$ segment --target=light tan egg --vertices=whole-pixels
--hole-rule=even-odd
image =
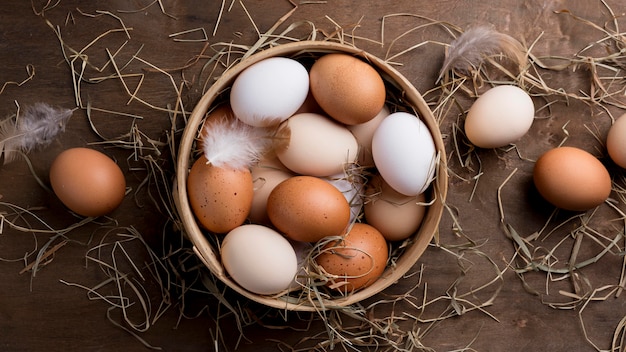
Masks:
[[[391,114],[389,110],[385,105],[382,110],[372,119],[364,123],[346,126],[355,137],[359,146],[359,150],[357,162],[360,167],[374,167],[374,162],[372,154],[372,141],[374,133],[384,118]]]
[[[610,128],[607,136],[606,143],[606,147],[609,155],[613,162],[622,168],[626,168],[626,114],[622,114],[614,123]]]
[[[282,124],[277,134],[282,141],[276,148],[276,154],[281,162],[289,169],[298,174],[323,177],[337,174],[343,172],[347,164],[354,163],[358,154],[358,144],[353,134],[343,125],[323,115],[311,113],[300,113],[291,117]]]
[[[251,168],[251,173],[254,185],[254,191],[251,209],[248,217],[251,222],[259,224],[271,224],[267,213],[267,201],[271,192],[277,185],[291,177],[295,176],[292,172],[287,169],[277,158],[273,157],[261,161]]]
[[[515,85],[501,85],[490,89],[482,95],[473,103],[468,112],[464,125],[466,136],[475,146],[483,148],[496,148],[505,146],[516,141],[526,134],[531,127],[534,120],[535,111],[533,102],[528,93]]]
[[[227,233],[224,238],[220,250],[221,259],[224,267],[230,276],[242,287],[254,293],[268,295],[277,293],[297,286],[294,280],[299,268],[297,254],[288,240],[283,236],[271,228],[254,224],[246,224],[237,227]]]
[[[366,202],[364,208],[364,213],[367,223],[379,230],[388,241],[398,241],[406,239],[416,233],[422,222],[426,212],[427,207],[426,203],[426,197],[424,193],[414,196],[406,196],[396,191],[392,188],[379,177],[375,177],[368,184],[366,192]]]

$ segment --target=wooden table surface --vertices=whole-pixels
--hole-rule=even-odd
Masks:
[[[0,351],[142,351],[153,347],[168,351],[213,351],[331,350],[367,350],[360,342],[381,343],[379,348],[448,351],[617,351],[626,320],[626,294],[620,294],[624,284],[624,230],[623,171],[607,160],[603,142],[612,120],[623,114],[625,54],[617,54],[613,61],[603,58],[626,48],[624,33],[626,5],[621,1],[502,0],[483,3],[469,0],[423,1],[300,1],[213,1],[137,0],[133,1],[9,0],[0,4],[0,114],[7,118],[38,101],[74,111],[65,131],[48,146],[0,168]],[[250,303],[216,283],[217,295],[211,293],[211,279],[183,239],[169,197],[173,175],[176,142],[194,105],[223,69],[210,58],[230,44],[247,51],[266,32],[300,38],[316,32],[317,39],[341,37],[379,57],[389,59],[436,108],[441,91],[435,82],[454,31],[486,24],[523,42],[536,60],[528,77],[540,77],[553,94],[534,88],[537,117],[530,131],[513,148],[471,149],[458,129],[473,99],[461,90],[454,95],[457,103],[437,112],[448,155],[451,185],[440,227],[440,245],[431,245],[405,279],[362,304],[367,310],[355,318],[340,312],[327,313],[330,327],[340,318],[342,330],[332,331],[315,313],[285,313]],[[533,159],[565,140],[565,144],[584,148],[603,160],[615,179],[612,200],[585,214],[557,213],[537,195],[532,184]],[[67,211],[49,188],[48,170],[54,157],[66,148],[88,145],[114,158],[125,174],[129,190],[121,206],[106,217],[86,220]],[[523,258],[501,224],[505,223],[524,239],[535,259],[547,258],[560,268],[599,256],[582,267],[563,274],[520,270]],[[227,297],[237,316],[217,297]],[[589,94],[597,98],[592,104],[583,102]],[[556,65],[577,62],[557,71]]]

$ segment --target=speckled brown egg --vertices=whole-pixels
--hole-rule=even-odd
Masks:
[[[51,166],[49,174],[52,188],[54,192],[64,205],[76,213],[85,216],[96,217],[108,214],[120,205],[125,195],[126,185],[124,174],[118,165],[106,155],[96,150],[87,148],[72,148],[64,151],[56,157]]]
[[[609,172],[599,160],[587,151],[573,147],[560,147],[549,150],[536,161],[533,172],[533,178],[535,186],[542,197],[555,206],[569,211],[586,211],[599,205],[607,199],[611,192],[611,178]]]
[[[251,173],[247,168],[242,170],[224,167],[216,167],[208,163],[206,158],[202,156],[194,162],[187,179],[187,189],[190,205],[195,216],[202,227],[214,233],[225,233],[244,223],[250,211],[253,197],[253,183]]]
[[[347,234],[341,240],[328,242],[316,258],[316,263],[323,268],[330,279],[329,286],[343,292],[350,292],[370,285],[376,281],[384,272],[388,258],[388,246],[384,237],[377,229],[370,225],[362,223],[355,223]]]
[[[349,125],[364,123],[372,119],[380,112],[384,105],[386,97],[386,92],[384,82],[381,76],[372,66],[356,57],[351,55],[339,53],[332,53],[320,57],[312,66],[310,70],[310,89],[313,96],[319,105],[329,116],[342,123]]]
[[[329,183],[317,177],[301,175],[292,177],[278,184],[271,192],[267,201],[267,214],[272,224],[287,237],[293,240],[307,242],[315,242],[327,236],[335,236],[342,235],[348,226],[350,219],[350,205],[342,193],[335,187]]]

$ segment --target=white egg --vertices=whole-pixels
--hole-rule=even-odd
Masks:
[[[296,173],[313,176],[321,177],[333,175],[343,172],[347,164],[354,163],[358,152],[358,144],[353,134],[343,125],[323,115],[312,113],[299,113],[289,118],[281,128],[286,131],[288,142],[286,146],[276,150],[277,157],[286,167]]]
[[[415,196],[425,191],[433,179],[436,166],[436,148],[431,134],[427,126],[417,116],[404,112],[397,112],[391,114],[382,121],[374,134],[372,141],[372,153],[375,164],[381,176],[390,187],[402,194],[409,196]]]
[[[505,146],[516,141],[528,132],[534,120],[534,104],[529,95],[519,87],[511,85],[502,85],[490,89],[477,99],[470,108],[465,121],[464,127],[467,138],[477,147],[486,148],[496,148]]]
[[[309,77],[308,72],[302,64],[295,60],[283,57],[273,57],[258,62],[243,70],[236,78],[233,83],[230,94],[230,104],[235,116],[245,123],[258,127],[267,127],[277,125],[295,113],[305,100],[309,90]]]
[[[254,224],[246,224],[233,229],[224,237],[220,251],[222,264],[232,279],[245,289],[258,294],[275,294],[290,288],[298,270],[298,260],[295,250],[286,238],[271,228]]]

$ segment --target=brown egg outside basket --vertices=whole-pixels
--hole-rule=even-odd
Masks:
[[[247,298],[270,307],[298,311],[311,311],[346,306],[370,297],[380,292],[400,279],[411,269],[425,250],[437,232],[442,214],[447,191],[448,176],[445,161],[445,149],[439,128],[428,106],[422,97],[409,81],[393,68],[380,59],[354,47],[334,42],[314,41],[302,41],[277,46],[257,52],[227,70],[209,89],[199,101],[190,116],[181,139],[177,161],[175,201],[187,236],[192,243],[194,251],[213,275],[235,291]],[[435,178],[430,187],[430,193],[433,200],[429,205],[422,223],[416,234],[411,237],[411,242],[397,260],[394,267],[387,267],[382,277],[369,286],[348,295],[322,300],[298,300],[294,297],[287,295],[277,297],[259,295],[246,290],[229,277],[222,265],[215,249],[198,225],[189,204],[186,185],[187,176],[193,160],[192,149],[205,115],[221,95],[227,92],[237,75],[250,65],[270,57],[299,57],[306,55],[311,58],[334,52],[355,55],[370,63],[381,75],[388,86],[395,87],[401,94],[402,103],[410,110],[414,109],[428,127],[434,140],[438,156]]]

